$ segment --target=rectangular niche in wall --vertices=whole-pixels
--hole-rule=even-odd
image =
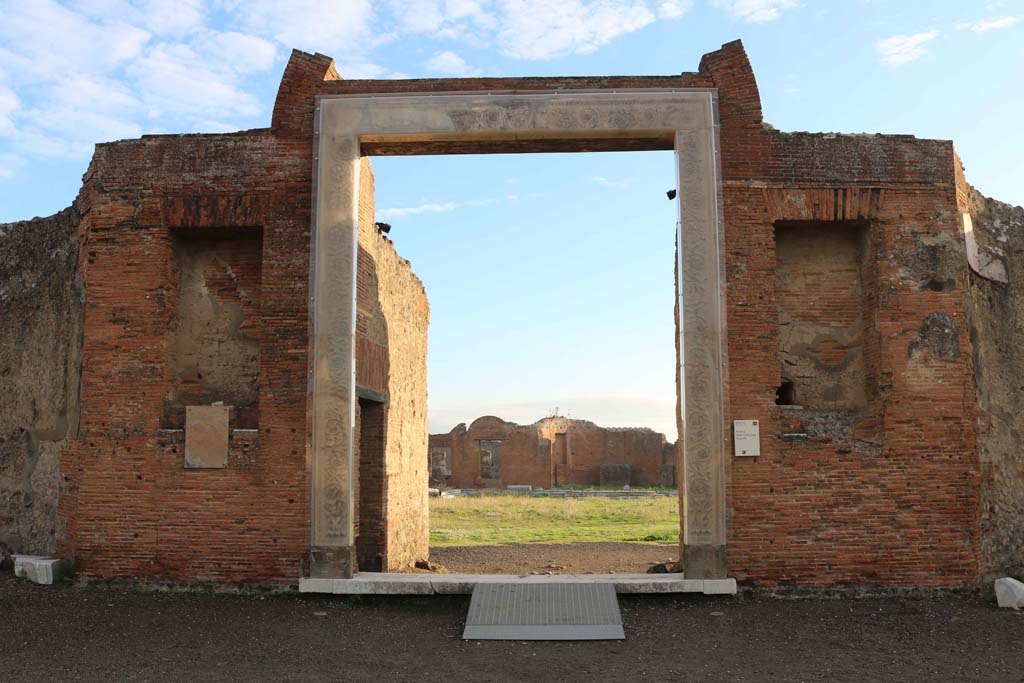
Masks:
[[[865,265],[866,226],[859,222],[800,222],[776,224],[776,293],[779,315],[781,374],[777,403],[802,406],[807,409],[836,411],[865,409],[868,403],[868,382],[865,367],[865,302],[863,276]]]
[[[452,472],[451,463],[451,447],[432,447],[430,450],[431,478],[436,481],[441,481],[451,476]]]
[[[496,480],[501,478],[501,450],[502,440],[479,440],[480,454],[480,477],[483,479],[492,479]]]
[[[163,421],[164,428],[184,428],[185,406],[220,403],[235,408],[234,428],[258,428],[258,409],[260,346],[260,310],[262,231],[257,228],[233,229],[176,229],[171,232],[173,255],[174,314],[169,333],[171,387],[165,397]]]

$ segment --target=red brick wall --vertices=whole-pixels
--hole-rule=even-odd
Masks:
[[[68,527],[59,552],[77,560],[82,575],[201,581],[271,581],[293,583],[302,573],[309,546],[307,461],[308,275],[313,135],[313,100],[331,60],[298,54],[285,72],[272,129],[221,135],[154,136],[98,146],[82,187],[83,273],[88,294],[84,330],[81,428],[60,463],[67,485],[59,510]],[[183,467],[184,434],[177,422],[164,419],[164,402],[180,395],[181,377],[175,370],[169,334],[178,318],[177,274],[173,257],[174,233],[225,238],[262,233],[258,265],[234,258],[246,277],[245,333],[258,341],[257,403],[249,422],[233,410],[227,469],[186,471]],[[361,384],[386,395],[407,377],[391,378],[388,344],[413,338],[418,346],[398,353],[400,368],[423,366],[428,309],[422,287],[409,268],[372,228],[372,177],[367,166],[369,232],[360,236],[360,281],[387,280],[384,305],[361,309],[357,356]],[[391,413],[388,453],[401,494],[379,503],[401,515],[403,505],[424,509],[415,534],[397,524],[388,528],[385,555],[404,563],[426,555],[425,469],[403,468],[412,448],[418,456],[426,442],[424,385],[410,388],[400,409]],[[389,339],[383,315],[398,315]]]
[[[955,585],[973,582],[978,575],[978,467],[970,344],[965,323],[965,261],[961,258],[953,289],[935,292],[913,277],[913,254],[924,244],[941,242],[960,251],[951,144],[902,136],[844,136],[778,133],[762,127],[753,76],[740,47],[733,43],[702,65],[720,91],[728,320],[728,418],[761,420],[761,458],[727,458],[729,575],[757,584]],[[869,324],[877,329],[877,340],[866,345],[865,360],[874,419],[859,427],[879,448],[865,446],[857,430],[840,429],[803,442],[783,439],[794,426],[790,412],[774,404],[779,364],[779,306],[773,226],[777,221],[866,220],[872,261],[864,264],[862,279],[877,284],[863,294]],[[938,354],[920,341],[926,315],[942,312],[954,322],[958,353]]]
[[[76,558],[84,575],[219,581],[258,580],[294,582],[308,547],[308,485],[305,462],[307,276],[311,166],[307,146],[291,144],[262,130],[232,135],[160,136],[99,146],[84,182],[88,223],[83,270],[87,291],[83,353],[81,430],[60,464],[68,485],[59,507],[68,525],[60,553]],[[251,332],[259,341],[258,432],[232,431],[227,470],[184,470],[182,431],[162,429],[163,406],[176,384],[168,338],[177,314],[172,232],[179,228],[241,233],[263,229],[258,323]]]

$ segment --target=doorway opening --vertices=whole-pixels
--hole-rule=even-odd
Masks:
[[[680,524],[682,552],[687,579],[726,577],[725,460],[724,428],[726,367],[722,237],[717,94],[713,89],[676,87],[666,78],[630,80],[631,84],[651,83],[650,88],[596,89],[592,79],[561,79],[558,91],[452,93],[392,91],[386,83],[372,93],[318,97],[315,109],[317,147],[310,294],[312,380],[309,385],[311,510],[310,578],[350,578],[355,571],[356,425],[357,347],[370,339],[357,333],[357,289],[364,288],[355,262],[363,257],[364,231],[387,232],[363,205],[372,199],[372,181],[367,156],[497,153],[675,150],[678,211],[676,265],[677,412],[684,437]],[[425,332],[407,323],[426,319],[426,293],[397,299],[383,295],[377,303],[393,307],[380,332],[389,346],[364,349],[380,356],[379,368],[392,364],[382,396],[389,401],[387,444],[421,438],[407,429],[425,419],[426,390],[415,376],[397,380],[394,362],[426,357]],[[400,552],[409,555],[427,549],[426,499],[412,487],[392,486],[404,476],[407,483],[428,471],[428,446],[412,459],[400,452],[396,463],[385,462],[388,500],[385,506],[389,566]],[[389,267],[413,278],[406,262],[391,251]],[[394,335],[396,326],[412,333]]]
[[[388,225],[386,236],[422,281],[430,304],[427,371],[429,444],[422,456],[430,476],[430,562],[457,573],[635,573],[674,566],[679,556],[678,460],[675,394],[674,255],[676,203],[665,195],[676,185],[671,151],[613,153],[373,157],[376,222]]]

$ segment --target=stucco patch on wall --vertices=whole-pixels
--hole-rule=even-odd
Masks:
[[[58,465],[69,440],[78,433],[82,327],[86,292],[78,267],[79,245],[75,234],[81,219],[77,208],[73,206],[51,217],[0,225],[0,548],[23,553],[53,553],[64,528],[57,512],[58,496],[63,487]]]

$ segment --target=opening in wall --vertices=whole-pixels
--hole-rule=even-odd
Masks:
[[[387,406],[383,403],[360,398],[358,402],[358,453],[356,510],[357,528],[356,548],[357,566],[360,571],[383,571],[386,567],[386,508],[387,486],[385,474]]]
[[[230,407],[232,428],[258,429],[262,229],[249,227],[239,229],[176,229],[171,232],[173,277],[177,292],[172,298],[174,310],[169,332],[171,388],[165,397],[162,428],[184,428],[186,406],[222,404]]]
[[[789,406],[798,405],[796,397],[794,384],[791,380],[783,379],[779,387],[776,391],[776,404]]]
[[[776,292],[779,313],[780,381],[776,401],[778,405],[796,405],[815,410],[862,410],[867,407],[869,396],[865,354],[866,306],[863,283],[866,260],[865,225],[859,222],[802,222],[776,224],[777,279]]]

